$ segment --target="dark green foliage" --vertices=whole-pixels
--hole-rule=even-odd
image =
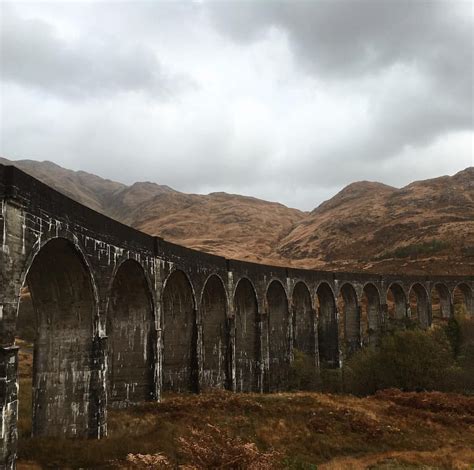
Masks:
[[[321,368],[320,373],[321,386],[321,391],[327,393],[341,393],[343,390],[343,378],[344,369],[325,368]]]
[[[299,350],[295,349],[293,353],[294,358],[290,367],[289,380],[289,390],[316,390],[318,386],[319,380],[318,373],[314,358]]]
[[[463,256],[470,257],[474,257],[474,245],[467,245],[469,246],[465,246],[462,248],[462,252]]]
[[[434,239],[430,241],[418,244],[414,244],[401,247],[389,252],[386,252],[379,256],[378,259],[401,258],[417,258],[420,256],[424,256],[433,254],[443,250],[449,248],[449,244],[443,241]]]
[[[461,346],[462,338],[461,326],[459,320],[455,317],[451,317],[448,321],[444,329],[447,339],[448,339],[455,357],[458,357],[460,350]]]
[[[379,389],[392,388],[397,388],[408,391],[446,389],[451,385],[445,382],[452,376],[452,372],[456,367],[450,344],[444,331],[440,329],[433,329],[428,332],[417,330],[398,331],[383,338],[379,350],[364,349],[354,355],[345,365],[343,376],[345,390],[352,393],[364,395],[373,393]]]

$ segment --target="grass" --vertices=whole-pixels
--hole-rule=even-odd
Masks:
[[[474,461],[474,398],[456,394],[430,393],[406,393],[393,390],[380,392],[369,398],[318,393],[244,394],[216,391],[200,395],[166,395],[161,403],[147,403],[125,410],[114,410],[109,413],[109,437],[100,441],[21,438],[19,449],[19,470],[27,462],[34,462],[45,468],[175,468],[179,465],[186,465],[190,468],[288,468],[292,469],[369,468],[395,469],[402,468],[471,468]]]
[[[200,395],[188,394],[166,394],[161,403],[149,402],[123,410],[108,410],[109,436],[101,440],[71,440],[56,438],[31,438],[31,395],[32,345],[18,340],[20,348],[19,470],[89,468],[108,469],[177,468],[188,469],[227,468],[260,470],[284,468],[298,470],[383,469],[474,469],[474,397],[460,394],[435,392],[420,393],[385,390],[364,398],[341,394],[306,392],[271,394],[237,394],[215,390]],[[315,377],[308,373],[304,356],[296,354],[295,364],[301,362],[294,372],[295,386],[312,385]],[[327,383],[340,383],[340,371],[322,371],[321,377]],[[472,324],[462,324],[463,342],[473,339]]]

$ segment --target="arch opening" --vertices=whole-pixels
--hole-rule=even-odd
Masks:
[[[235,330],[235,366],[236,390],[240,392],[250,392],[259,390],[260,364],[260,338],[258,324],[258,307],[257,298],[253,286],[249,280],[245,279],[241,279],[238,283],[234,294]]]
[[[399,284],[394,283],[389,286],[387,293],[387,309],[388,316],[390,320],[404,320],[407,316],[407,299],[405,293],[403,289]]]
[[[332,368],[339,368],[339,340],[337,316],[336,309],[336,305],[333,293],[329,285],[323,282],[317,289],[317,306],[319,315],[318,318],[318,334],[319,360],[321,367]]]
[[[362,344],[371,346],[373,345],[377,345],[380,339],[380,335],[382,326],[382,316],[380,298],[377,288],[372,284],[367,284],[364,286],[361,306],[361,334]]]
[[[417,283],[412,286],[409,293],[409,301],[410,305],[411,319],[415,321],[419,327],[426,329],[431,325],[431,316],[429,306],[428,295],[425,288],[420,284]]]
[[[132,260],[127,260],[121,264],[114,278],[110,293],[107,316],[108,353],[108,403],[112,405],[122,405],[149,400],[155,398],[154,381],[154,367],[156,336],[154,329],[153,300],[143,269],[138,263]]]
[[[338,299],[338,309],[341,314],[341,321],[339,327],[339,337],[343,340],[345,357],[349,357],[361,347],[361,319],[360,310],[358,304],[357,295],[354,288],[351,284],[347,283],[342,286]]]
[[[466,283],[462,283],[457,285],[453,291],[452,296],[453,307],[455,315],[474,316],[474,302],[473,293],[470,287]]]
[[[26,403],[20,404],[19,426],[21,435],[57,437],[87,437],[98,434],[94,422],[94,415],[97,404],[91,391],[93,376],[93,321],[96,310],[96,303],[91,274],[81,255],[72,243],[62,238],[56,238],[46,243],[35,256],[29,268],[21,295],[16,330],[20,345],[29,358],[29,364],[20,364],[20,394]]]
[[[187,391],[198,392],[197,338],[195,300],[190,282],[184,272],[179,270],[173,272],[168,278],[163,291],[163,359],[162,366],[163,390],[183,392]]]
[[[449,290],[446,285],[438,283],[434,285],[431,291],[431,297],[432,319],[433,324],[440,324],[446,322],[450,318],[452,314],[451,305],[451,299],[450,295]]]
[[[231,389],[231,384],[229,366],[229,341],[227,315],[227,299],[225,289],[221,280],[218,276],[214,275],[207,280],[204,288],[201,303],[202,341],[203,345],[202,352],[203,368],[201,388],[210,388],[214,387]]]
[[[298,282],[294,287],[292,299],[293,309],[293,347],[294,351],[299,351],[312,359],[317,366],[318,363],[316,337],[316,317],[313,310],[310,292],[303,282]]]
[[[268,321],[269,355],[269,378],[268,385],[270,391],[279,391],[287,388],[290,362],[290,319],[287,296],[285,291],[281,283],[277,281],[272,281],[267,289]]]

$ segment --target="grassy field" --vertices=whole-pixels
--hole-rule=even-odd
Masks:
[[[387,390],[367,398],[316,393],[250,394],[235,394],[219,391],[198,395],[166,395],[160,403],[149,403],[124,410],[109,411],[109,437],[100,441],[88,440],[32,439],[27,437],[28,419],[20,419],[19,469],[52,468],[238,468],[269,469],[273,468],[316,469],[474,469],[474,397],[434,392],[428,393],[404,393],[397,390]],[[28,412],[28,408],[21,412],[24,417]]]

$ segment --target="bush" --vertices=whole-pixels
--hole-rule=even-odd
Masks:
[[[436,328],[427,332],[419,330],[398,331],[382,339],[379,350],[364,349],[356,353],[346,364],[343,371],[344,389],[349,392],[361,395],[371,394],[380,389],[391,388],[398,388],[406,391],[446,389],[452,388],[451,379],[456,368],[450,344],[446,335],[443,330]]]
[[[313,390],[317,389],[319,383],[319,379],[316,365],[314,359],[309,355],[299,350],[295,349],[293,353],[294,357],[290,367],[289,376],[289,390]]]
[[[257,470],[278,469],[281,456],[277,451],[261,452],[253,442],[245,442],[238,437],[229,436],[229,433],[215,426],[208,424],[203,430],[191,429],[190,433],[190,437],[178,437],[181,452],[185,457],[188,462],[192,463],[192,467],[196,470],[214,468],[251,468]]]

